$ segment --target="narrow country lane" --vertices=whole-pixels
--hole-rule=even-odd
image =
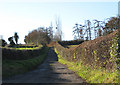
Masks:
[[[78,76],[72,71],[67,69],[68,68],[64,65],[60,64],[57,60],[58,60],[57,57],[56,53],[54,51],[52,47],[51,49],[49,49],[48,55],[45,61],[39,66],[38,67],[37,69],[24,74],[17,75],[8,79],[4,80],[3,79],[3,83],[81,83],[86,82]]]

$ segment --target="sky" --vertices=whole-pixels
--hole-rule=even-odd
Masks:
[[[117,16],[118,12],[118,0],[84,0],[86,1],[78,0],[59,0],[61,1],[53,0],[31,0],[0,0],[0,35],[2,35],[4,40],[5,39],[8,43],[8,37],[10,37],[14,35],[14,32],[18,32],[19,38],[18,44],[19,43],[24,43],[24,37],[31,31],[38,28],[39,27],[49,27],[52,21],[53,27],[55,27],[55,20],[56,16],[59,17],[62,25],[63,39],[64,40],[70,40],[74,39],[73,33],[72,32],[75,25],[75,23],[84,24],[85,20],[91,20],[91,21],[95,19],[103,21],[104,20],[107,18],[113,17]]]

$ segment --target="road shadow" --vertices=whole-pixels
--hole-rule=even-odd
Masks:
[[[66,69],[67,68],[62,65],[58,63],[58,59],[57,55],[54,50],[55,49],[51,47],[49,50],[48,55],[46,59],[42,65],[40,66],[41,70],[42,68],[46,69],[46,73],[45,71],[46,74],[44,74],[48,77],[46,77],[46,81],[44,82],[42,83],[46,83],[45,82],[48,83],[62,83],[71,82],[71,80],[60,77],[60,76],[65,74],[66,73],[61,71]],[[56,71],[60,70],[59,71],[59,72]]]

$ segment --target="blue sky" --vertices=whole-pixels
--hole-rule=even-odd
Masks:
[[[62,29],[64,36],[63,35],[63,40],[71,40],[75,37],[72,34],[73,29],[72,29],[76,22],[77,23],[84,24],[84,21],[89,19],[90,20],[96,19],[99,20],[104,20],[104,19],[112,17],[117,16],[118,12],[118,3],[117,1],[105,2],[83,2],[61,2],[38,2],[35,0],[35,2],[31,0],[30,1],[22,2],[23,1],[19,2],[14,1],[10,2],[7,1],[3,2],[0,3],[0,35],[3,35],[3,39],[8,40],[8,36],[9,37],[14,35],[14,32],[18,32],[19,38],[20,36],[19,43],[24,43],[24,36],[34,29],[36,29],[41,26],[45,26],[46,27],[50,26],[51,21],[52,22],[54,27],[55,25],[55,18],[56,16],[60,17],[60,20],[62,24]]]

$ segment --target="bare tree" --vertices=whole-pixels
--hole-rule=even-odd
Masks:
[[[80,35],[80,39],[83,39],[84,41],[84,28],[87,26],[80,24],[79,27]]]
[[[53,39],[53,30],[52,21],[51,24],[48,28],[48,34],[52,41]]]
[[[75,39],[83,39],[84,41],[84,32],[83,34],[85,25],[79,24],[77,22],[73,28],[74,30],[73,29],[73,34]]]
[[[89,38],[90,41],[91,39],[91,29],[92,29],[91,25],[91,21],[90,20],[86,20],[85,25],[86,26],[87,38]],[[88,35],[89,35],[89,36],[88,37]]]
[[[80,33],[79,24],[77,22],[73,28],[74,30],[73,31],[73,35],[75,35],[77,39],[80,39]]]
[[[58,41],[61,41],[62,39],[62,25],[59,17],[56,16],[55,21],[56,26],[55,29],[56,27],[56,32],[54,38],[55,40],[57,38]]]
[[[95,21],[94,24],[94,33],[95,31],[94,35],[95,33],[95,38],[99,36],[100,36],[104,35],[102,33],[105,23],[105,21],[101,21],[94,19],[96,20],[92,20]],[[97,31],[98,31],[98,32],[97,33]]]

